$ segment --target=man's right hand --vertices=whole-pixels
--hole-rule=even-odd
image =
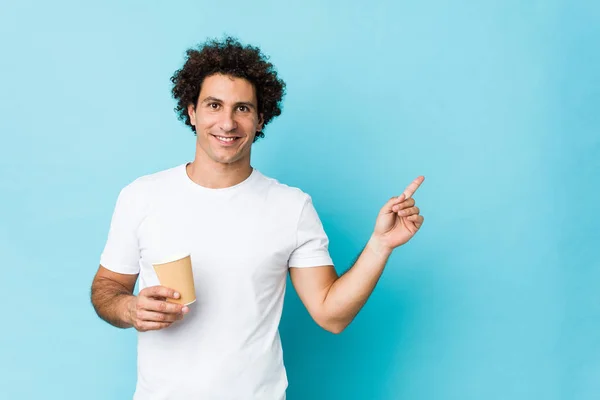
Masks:
[[[159,330],[168,327],[174,322],[182,319],[184,315],[190,311],[188,307],[180,304],[172,303],[166,301],[167,297],[176,299],[181,296],[174,290],[163,286],[153,286],[141,290],[138,295],[130,297],[126,305],[128,322],[137,330],[141,332],[152,330]]]

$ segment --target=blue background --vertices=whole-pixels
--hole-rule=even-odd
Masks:
[[[353,324],[338,337],[323,331],[314,324],[289,285],[281,330],[289,379],[288,399],[597,399],[600,395],[600,264],[598,251],[600,214],[600,3],[592,1],[425,1],[421,2],[309,1],[292,3],[259,1],[89,2],[59,0],[50,2],[20,0],[0,5],[0,178],[2,185],[0,215],[1,293],[5,299],[0,336],[0,399],[130,399],[135,385],[135,331],[115,329],[97,318],[89,302],[89,291],[118,191],[134,178],[193,159],[195,138],[174,116],[169,77],[182,64],[185,48],[227,32],[264,49],[288,85],[283,114],[265,129],[266,138],[254,144],[253,165],[261,171],[311,194],[331,240],[331,252],[339,272],[347,269],[369,237],[378,209],[419,174],[427,179],[415,196],[427,221],[417,237],[394,253],[376,290]]]

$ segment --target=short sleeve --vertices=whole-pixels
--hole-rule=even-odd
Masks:
[[[104,267],[114,272],[125,274],[135,274],[139,273],[139,262],[140,254],[137,234],[137,230],[140,223],[140,217],[141,211],[133,188],[129,185],[122,189],[118,196],[116,204],[111,221],[107,240],[103,251],[100,258],[100,264]]]
[[[291,255],[288,263],[289,267],[296,267],[301,268],[328,265],[333,265],[328,249],[329,241],[310,197],[311,196],[307,196],[301,212],[297,227],[297,237],[296,246]]]

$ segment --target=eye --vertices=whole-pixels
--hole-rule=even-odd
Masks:
[[[240,105],[238,108],[238,110],[242,112],[246,112],[250,111],[249,107],[248,107],[244,105]]]
[[[210,102],[212,103],[208,103],[208,107],[214,110],[217,110],[220,106],[219,104],[215,102]]]

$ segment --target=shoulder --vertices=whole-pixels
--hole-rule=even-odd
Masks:
[[[150,173],[140,176],[129,182],[119,191],[119,201],[130,204],[135,204],[138,206],[152,198],[154,198],[162,193],[168,192],[167,188],[175,182],[176,182],[183,167],[182,165]]]
[[[183,165],[177,166],[143,175],[129,182],[122,190],[129,193],[147,193],[154,190],[160,189],[174,182],[179,178]]]
[[[266,194],[268,199],[272,201],[282,202],[286,204],[292,204],[297,207],[302,207],[306,202],[311,201],[311,196],[300,188],[283,183],[276,179],[265,175],[259,172],[258,173],[258,185],[261,186],[261,191]]]

